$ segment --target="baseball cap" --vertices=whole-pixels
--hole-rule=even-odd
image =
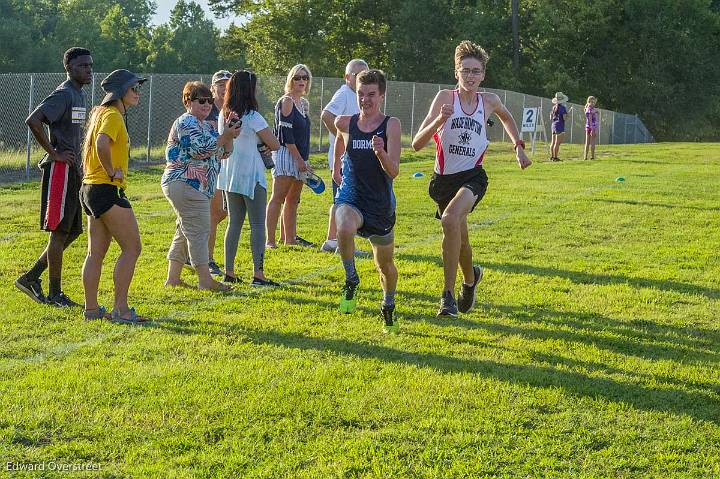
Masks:
[[[232,75],[229,71],[225,70],[220,70],[213,74],[212,79],[212,83],[213,85],[218,82],[221,81],[228,80],[230,79]]]
[[[324,182],[321,177],[311,172],[306,172],[304,176],[303,181],[309,188],[317,194],[321,194],[325,190],[325,186]]]

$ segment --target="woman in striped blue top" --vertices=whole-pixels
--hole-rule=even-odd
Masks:
[[[309,106],[306,96],[310,90],[312,76],[308,66],[298,64],[289,70],[284,90],[284,94],[278,101],[275,107],[274,133],[280,142],[281,148],[273,153],[274,167],[272,171],[273,178],[272,195],[267,207],[266,222],[267,237],[266,248],[276,248],[275,232],[278,220],[282,210],[281,240],[290,245],[300,244],[305,246],[310,244],[296,236],[297,210],[305,175],[312,170],[309,161],[310,127]]]

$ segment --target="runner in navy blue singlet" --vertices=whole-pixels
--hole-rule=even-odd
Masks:
[[[370,240],[384,295],[381,311],[385,332],[398,332],[398,323],[394,316],[396,287],[398,273],[393,261],[394,247],[395,201],[392,184],[399,171],[400,145],[400,124],[399,119],[385,116],[380,110],[385,94],[386,81],[383,72],[376,70],[366,70],[357,75],[357,88],[360,114],[337,116],[335,123],[338,134],[335,144],[333,179],[339,186],[335,200],[338,246],[346,275],[340,305],[341,312],[350,313],[356,309],[356,293],[360,280],[355,267],[354,258],[355,246],[353,237],[357,234]]]
[[[363,219],[363,224],[356,234],[368,239],[374,236],[385,236],[392,232],[395,221],[395,199],[392,186],[392,179],[381,166],[373,149],[373,135],[382,138],[383,142],[387,143],[387,124],[390,117],[386,116],[378,128],[367,134],[358,127],[359,113],[351,117],[349,127],[349,141],[342,162],[342,181],[335,200],[337,205],[348,204],[361,212]]]

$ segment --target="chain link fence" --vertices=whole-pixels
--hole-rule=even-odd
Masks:
[[[39,171],[35,166],[44,153],[30,133],[24,122],[29,113],[65,79],[65,73],[27,74],[0,74],[0,95],[6,98],[16,97],[16,101],[7,102],[0,120],[0,182],[26,181],[36,176]],[[143,87],[140,104],[128,113],[128,127],[132,145],[131,156],[134,161],[162,161],[169,128],[174,120],[185,111],[181,99],[182,88],[187,81],[198,80],[209,83],[212,75],[168,74],[153,74]],[[454,88],[454,85],[445,85],[389,81],[383,110],[388,114],[399,118],[401,122],[403,146],[408,146],[423,120],[436,93],[442,88]],[[643,143],[655,141],[638,116],[599,109],[599,144]],[[342,84],[343,79],[315,77],[308,97],[312,122],[311,144],[313,152],[327,151],[327,132],[320,120],[321,111]],[[552,106],[550,99],[503,90],[485,89],[498,94],[519,125],[525,107],[539,107],[546,139],[550,137],[549,113]],[[282,92],[286,77],[272,76],[260,76],[258,83],[258,99],[260,112],[272,126],[275,103]],[[568,103],[568,115],[565,142],[584,143],[584,105]],[[92,84],[85,87],[86,97],[90,105],[97,105],[104,95],[99,83],[107,74],[95,72]],[[490,140],[496,142],[509,141],[499,121],[487,129]]]

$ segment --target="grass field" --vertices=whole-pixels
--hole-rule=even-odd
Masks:
[[[597,161],[537,162],[525,172],[515,166],[508,145],[495,146],[485,163],[491,181],[487,195],[470,219],[475,258],[486,268],[476,309],[456,319],[435,318],[442,280],[439,225],[427,192],[433,152],[405,153],[395,188],[398,201],[397,243],[399,335],[383,335],[378,310],[382,294],[370,259],[357,260],[362,286],[358,311],[351,316],[336,313],[343,270],[336,255],[287,247],[267,252],[266,273],[285,286],[261,291],[242,284],[233,294],[164,290],[165,256],[174,227],[172,212],[160,189],[158,167],[132,172],[129,194],[140,222],[144,247],[131,291],[131,305],[156,321],[152,327],[128,327],[82,320],[80,309],[57,310],[32,303],[11,284],[34,260],[47,238],[37,230],[38,184],[0,188],[0,280],[3,288],[0,339],[0,477],[207,478],[708,478],[720,476],[720,228],[720,144],[658,144],[602,147]],[[300,209],[299,234],[315,242],[323,241],[330,195],[315,196],[306,189]],[[6,463],[51,463],[98,464],[99,471],[84,473],[6,473]],[[66,252],[65,292],[81,302],[80,268],[85,250],[84,238]],[[236,272],[250,281],[251,260],[247,232],[242,239]],[[111,265],[118,251],[113,245],[101,283],[101,302],[111,307]],[[579,146],[565,147],[562,157],[578,157]]]

